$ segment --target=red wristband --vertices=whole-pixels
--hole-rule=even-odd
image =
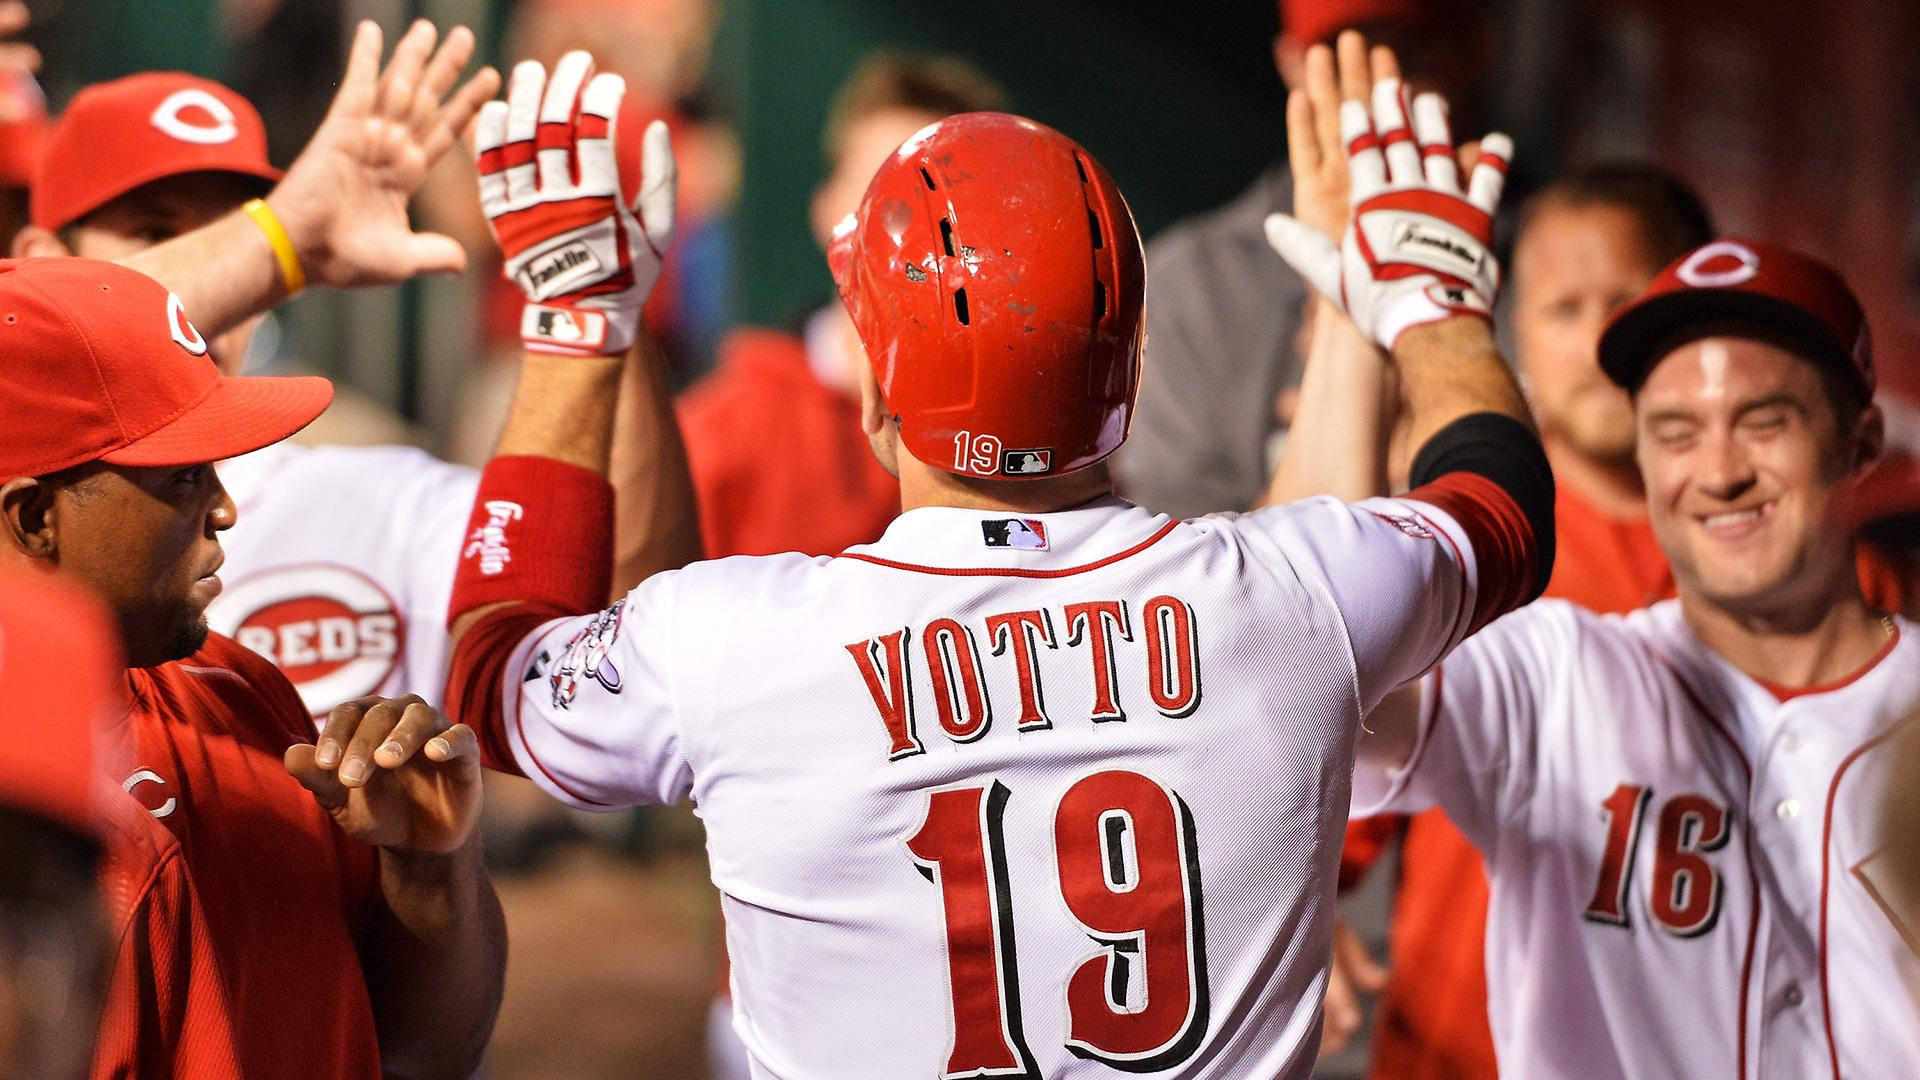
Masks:
[[[507,456],[493,458],[483,471],[457,569],[448,616],[449,624],[473,609],[498,602],[532,603],[578,614],[604,608],[611,586],[613,491],[606,478],[590,470],[540,456]]]

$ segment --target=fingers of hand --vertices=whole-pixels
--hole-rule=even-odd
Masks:
[[[1514,150],[1512,140],[1504,133],[1492,133],[1481,139],[1479,156],[1469,178],[1467,198],[1476,207],[1489,214],[1496,210],[1504,187],[1508,166]]]
[[[482,105],[476,118],[473,137],[482,206],[490,217],[505,212],[507,204],[506,164],[504,150],[507,136],[508,104],[495,100]]]
[[[1308,51],[1305,66],[1305,92],[1310,103],[1315,137],[1321,157],[1345,160],[1340,136],[1340,91],[1336,75],[1333,50],[1324,45],[1316,45]]]
[[[677,190],[677,164],[674,156],[668,127],[663,121],[655,120],[647,128],[642,141],[642,157],[643,179],[637,202],[637,208],[647,235],[656,255],[663,254],[671,241],[675,224],[675,202]]]
[[[615,131],[617,118],[626,90],[624,78],[612,72],[594,75],[581,94],[575,153],[578,157],[581,194],[618,196],[619,174],[615,149]]]
[[[380,116],[397,119],[408,116],[424,65],[431,54],[437,37],[437,30],[430,21],[421,18],[413,23],[399,41],[381,77],[376,109]]]
[[[1348,30],[1342,32],[1336,40],[1335,48],[1338,65],[1340,96],[1343,101],[1367,102],[1371,95],[1371,79],[1369,74],[1366,41],[1358,31]]]
[[[1374,130],[1372,116],[1367,103],[1348,99],[1342,103],[1340,110],[1341,135],[1350,175],[1350,202],[1356,204],[1376,194],[1387,185],[1387,165]]]
[[[1265,219],[1264,228],[1270,246],[1298,272],[1317,293],[1326,298],[1337,300],[1340,294],[1340,253],[1332,239],[1289,216],[1275,213]]]
[[[1396,55],[1391,48],[1384,45],[1374,45],[1368,52],[1368,64],[1371,78],[1376,82],[1386,79],[1402,79],[1402,74]]]
[[[588,53],[576,50],[565,54],[557,64],[546,86],[539,109],[536,142],[540,189],[544,192],[558,192],[573,188],[573,160],[576,136],[573,121],[583,87],[592,73],[593,61]]]
[[[503,150],[503,161],[508,201],[512,206],[532,201],[537,193],[534,159],[534,140],[539,122],[540,104],[546,81],[546,70],[539,62],[528,60],[515,65],[510,76],[506,100],[506,141]]]
[[[317,802],[329,812],[337,810],[346,804],[348,792],[339,782],[335,773],[318,765],[315,758],[315,748],[308,744],[297,744],[288,748],[283,755],[283,765],[287,772],[315,796]]]
[[[1420,153],[1413,143],[1413,136],[1408,120],[1404,84],[1395,77],[1374,83],[1372,98],[1373,124],[1385,157],[1389,181],[1397,185],[1423,182]]]
[[[1288,95],[1286,110],[1286,127],[1290,166],[1296,183],[1318,171],[1322,161],[1321,150],[1314,130],[1315,106],[1305,90],[1296,89]]]
[[[388,735],[399,720],[407,704],[418,698],[376,699],[364,711],[358,723],[349,734],[336,771],[340,781],[348,787],[358,787],[364,784],[372,772],[374,750],[387,740]]]
[[[425,755],[432,761],[442,763],[472,759],[477,763],[479,755],[477,735],[469,725],[459,724],[428,740],[425,746]]]
[[[451,89],[473,54],[474,40],[472,32],[466,26],[457,26],[450,30],[428,63],[413,96],[409,123],[418,138],[427,138],[441,118],[441,103]]]
[[[1428,185],[1450,192],[1459,192],[1459,173],[1453,155],[1452,142],[1445,101],[1437,94],[1429,92],[1417,96],[1413,102],[1413,125]]]
[[[436,160],[451,144],[453,139],[467,133],[479,110],[493,99],[500,87],[500,74],[493,67],[484,67],[460,88],[441,110],[439,124],[421,144],[429,160]],[[504,142],[504,111],[501,120],[501,138]]]
[[[373,763],[382,768],[392,769],[403,765],[430,740],[438,737],[452,726],[443,713],[416,697],[407,702],[397,721],[372,754]]]
[[[27,6],[19,0],[5,0],[0,6],[0,34],[13,34],[25,29],[31,20]]]
[[[350,48],[346,67],[341,80],[341,86],[329,111],[329,115],[362,116],[371,109],[375,98],[383,41],[380,26],[371,20],[363,20],[357,26]]]
[[[337,767],[349,741],[365,713],[383,699],[377,696],[367,696],[339,704],[332,709],[315,743],[316,764],[323,769],[332,769]]]

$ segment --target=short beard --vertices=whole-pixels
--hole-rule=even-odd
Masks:
[[[184,659],[199,651],[210,635],[210,625],[203,614],[179,629],[164,649],[164,662],[170,662]]]

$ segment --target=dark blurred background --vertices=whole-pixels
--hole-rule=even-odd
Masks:
[[[55,112],[81,85],[144,69],[182,69],[224,80],[260,106],[278,165],[292,159],[327,107],[353,22],[372,17],[393,37],[415,16],[473,27],[488,61],[553,60],[568,47],[593,48],[603,68],[626,74],[634,109],[670,120],[684,180],[677,250],[649,313],[683,387],[712,370],[722,337],[741,326],[790,326],[830,297],[830,283],[808,222],[809,201],[824,172],[821,132],[835,87],[876,47],[951,54],[971,62],[1006,88],[1012,107],[1080,139],[1116,176],[1149,239],[1174,220],[1226,202],[1284,155],[1283,96],[1271,46],[1279,20],[1275,0],[979,0],[957,5],[905,0],[30,0],[46,95]],[[1486,98],[1461,107],[1516,137],[1516,197],[1569,165],[1620,157],[1648,158],[1692,182],[1727,232],[1760,235],[1822,255],[1845,273],[1869,308],[1885,393],[1920,402],[1920,70],[1920,5],[1908,0],[1495,0],[1482,6],[1493,36],[1481,65]],[[514,972],[490,1076],[697,1076],[719,942],[692,819],[676,811],[596,823],[562,818],[519,833],[498,849],[513,864],[502,888],[514,926]],[[413,442],[460,461],[485,460],[513,381],[518,294],[501,285],[468,163],[457,154],[437,171],[415,207],[420,224],[458,236],[473,255],[469,273],[379,293],[303,296],[280,312],[248,361],[259,369],[321,371],[348,390],[317,435],[326,441]],[[523,802],[527,818],[540,819],[543,798]]]

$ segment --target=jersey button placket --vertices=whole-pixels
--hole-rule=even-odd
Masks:
[[[1799,800],[1790,797],[1780,801],[1775,808],[1775,813],[1779,820],[1786,822],[1790,822],[1798,818],[1800,811],[1800,805]]]

